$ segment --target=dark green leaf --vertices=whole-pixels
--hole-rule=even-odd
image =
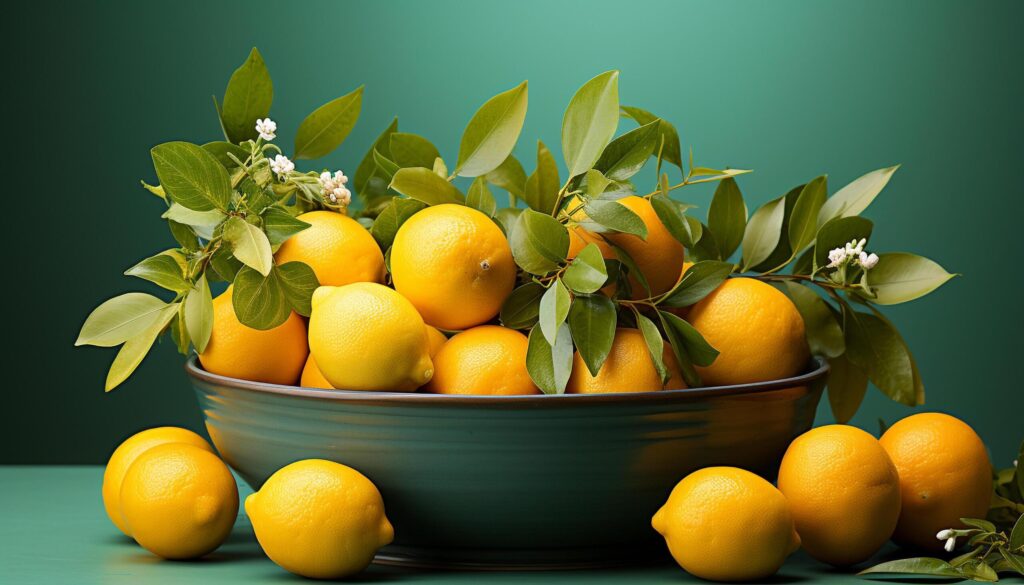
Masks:
[[[814,241],[817,230],[817,221],[818,213],[827,198],[827,177],[823,175],[808,182],[803,188],[794,205],[788,228],[788,236],[792,254],[798,253]]]
[[[524,200],[529,207],[542,213],[551,214],[557,201],[560,187],[560,180],[557,164],[551,153],[543,143],[538,140],[537,155],[537,166],[535,171],[530,175],[525,184],[525,190],[523,196]]]
[[[406,220],[419,211],[428,206],[418,200],[394,197],[375,219],[369,231],[377,241],[382,250],[387,250],[391,245],[398,230]]]
[[[892,574],[927,575],[933,576],[954,577],[964,578],[953,566],[943,560],[934,558],[918,557],[885,562],[859,572],[858,575],[881,575]]]
[[[668,381],[670,374],[664,362],[664,341],[659,330],[653,321],[638,312],[634,312],[638,327],[641,332],[646,343],[649,355],[662,382],[664,384]]]
[[[429,205],[435,205],[448,203],[461,204],[465,203],[465,197],[455,186],[429,169],[423,168],[403,168],[396,172],[389,187],[406,196],[423,202]]]
[[[193,210],[200,211],[207,211],[215,209],[226,211],[231,197],[231,184],[226,170],[214,156],[199,146],[185,142],[169,142],[154,147],[151,151],[152,160],[161,185],[171,200]]]
[[[1011,549],[1016,551],[1021,550],[1024,545],[1024,515],[1021,515],[1017,520],[1011,532],[1008,545]],[[1021,473],[1022,465],[1024,465],[1024,459],[1018,459],[1016,476],[1018,477],[1018,482],[1022,474]],[[1024,452],[1024,445],[1023,443],[1021,451]]]
[[[619,71],[608,71],[597,76],[585,83],[571,99],[563,118],[562,127],[562,141],[563,155],[570,177],[575,177],[592,168],[614,135],[618,124],[619,114],[618,83]]]
[[[641,125],[646,125],[655,121],[659,122],[659,139],[655,144],[663,144],[661,153],[662,159],[671,163],[682,169],[682,162],[680,140],[676,128],[669,122],[656,116],[650,112],[637,107],[621,106],[622,114],[632,119]],[[657,147],[652,152],[657,152]]]
[[[391,181],[396,173],[401,167],[396,163],[388,158],[377,150],[376,149],[373,153],[374,162],[378,172],[379,177],[387,181]]]
[[[626,268],[625,272],[620,270],[618,281],[623,285],[629,286],[629,280],[626,276],[632,276],[641,287],[648,298],[651,294],[650,287],[645,276],[636,263],[626,250],[609,242],[619,261]]]
[[[697,262],[688,268],[674,288],[663,296],[657,304],[663,307],[685,307],[697,303],[717,288],[732,272],[734,267],[732,263],[710,260]]]
[[[814,269],[817,270],[827,266],[829,251],[835,248],[844,246],[852,240],[870,239],[874,224],[868,219],[853,216],[852,217],[838,218],[828,222],[820,228],[817,234],[814,250]]]
[[[616,309],[613,301],[602,295],[580,295],[575,298],[568,315],[568,321],[574,342],[591,375],[597,376],[611,349],[616,330]]]
[[[242,161],[246,161],[250,154],[249,150],[238,145],[223,141],[214,141],[202,145],[202,148],[206,150],[211,154],[228,170],[232,170],[237,168],[237,164],[232,159],[229,154]]]
[[[584,205],[584,211],[591,221],[607,229],[623,233],[631,234],[646,240],[648,233],[647,226],[637,214],[617,201],[591,199]]]
[[[482,177],[477,177],[472,183],[468,192],[466,203],[468,206],[480,211],[489,217],[493,217],[497,208],[497,204],[492,194],[487,186],[487,181]]]
[[[845,342],[847,349],[847,355],[852,363],[868,373],[869,379],[888,396],[900,403],[912,406],[916,404],[917,399],[910,355],[898,334],[889,324],[873,314],[855,312],[849,307],[844,305],[843,310]]]
[[[867,389],[868,379],[866,372],[851,363],[844,354],[829,359],[829,364],[831,369],[828,380],[828,396],[832,413],[837,423],[843,424],[849,421],[860,407]]]
[[[326,103],[307,116],[299,126],[296,134],[294,155],[294,159],[315,159],[325,156],[342,144],[355,125],[360,115],[363,85],[350,93]]]
[[[716,238],[708,226],[701,224],[701,236],[696,245],[690,246],[687,250],[687,255],[689,259],[694,261],[709,260],[719,260],[726,257],[719,251]],[[686,219],[690,219],[688,215]]]
[[[569,292],[557,277],[541,298],[539,309],[539,324],[544,335],[549,344],[554,345],[557,332],[567,317],[572,299]]]
[[[961,522],[966,525],[975,528],[988,532],[994,533],[998,531],[997,527],[993,523],[983,519],[967,518],[960,518]]]
[[[386,156],[390,156],[390,137],[398,130],[398,119],[394,118],[387,128],[378,136],[359,164],[353,179],[353,185],[357,193],[368,206],[372,206],[382,197],[387,196],[387,186],[389,181],[379,176],[374,157],[375,150]]]
[[[865,278],[875,296],[872,301],[881,305],[892,305],[917,299],[930,293],[955,276],[947,272],[937,263],[927,258],[908,253],[884,253],[879,255],[879,260],[876,266],[867,273]]]
[[[278,281],[288,305],[298,314],[308,317],[311,313],[311,298],[314,292],[319,286],[318,280],[312,268],[303,262],[293,261],[275,267]]]
[[[255,140],[258,136],[255,125],[257,119],[264,118],[269,114],[273,98],[273,84],[262,57],[257,49],[253,48],[245,62],[232,74],[226,89],[220,111],[221,122],[230,141],[236,143],[248,140]]]
[[[674,238],[686,247],[693,247],[702,237],[702,225],[699,221],[685,215],[683,205],[663,195],[657,195],[650,198],[651,204],[659,219]]]
[[[549,215],[527,209],[521,213],[510,236],[510,244],[516,263],[525,270],[533,274],[544,274],[555,269],[565,260],[569,244],[569,237],[566,227]]]
[[[168,226],[173,238],[185,250],[191,252],[197,251],[200,248],[195,231],[189,226],[174,221],[168,220]]]
[[[1007,570],[1006,572],[1013,571],[1017,572],[1019,575],[1024,576],[1024,555],[1012,553],[1001,547],[999,549],[1000,554],[1005,562]]]
[[[501,323],[506,327],[516,329],[528,329],[538,322],[540,301],[546,290],[542,285],[530,282],[515,289],[504,302],[499,315]]]
[[[310,225],[292,215],[280,207],[269,207],[262,214],[263,224],[263,228],[272,247],[281,244],[293,235],[307,229]]]
[[[524,198],[527,177],[521,164],[513,155],[509,155],[499,166],[485,175],[488,182],[511,193],[514,197]]]
[[[835,315],[826,302],[817,292],[802,284],[786,280],[784,290],[792,301],[802,316],[805,327],[807,340],[812,354],[835,358],[841,355],[846,349],[842,330]]]
[[[213,274],[210,278],[220,280],[226,282],[232,282],[236,275],[243,265],[231,252],[230,246],[221,246],[212,254],[208,268],[213,270]]]
[[[700,387],[702,383],[700,378],[694,367],[693,361],[686,348],[686,342],[679,330],[669,322],[669,316],[675,316],[670,313],[660,310],[658,315],[674,356],[687,386],[691,388]]]
[[[785,209],[785,197],[780,197],[768,202],[755,211],[747,224],[742,243],[742,270],[746,271],[768,258],[779,242],[782,232]]]
[[[742,241],[748,215],[747,207],[735,179],[728,178],[720,181],[716,189],[708,211],[708,225],[711,232],[715,234],[715,240],[719,247],[722,259],[728,259],[739,246]]]
[[[562,278],[567,287],[574,292],[588,294],[595,292],[605,285],[608,279],[608,275],[604,259],[599,247],[593,243],[589,243],[580,251],[566,270]]]
[[[237,273],[233,282],[232,303],[236,316],[242,324],[254,329],[269,330],[282,324],[291,313],[291,309],[280,284],[277,270],[272,270],[265,276],[246,265]]]
[[[896,165],[871,172],[857,179],[836,192],[821,208],[818,214],[817,223],[819,228],[829,221],[837,218],[855,216],[864,211],[887,184],[891,177],[900,166]]]
[[[694,327],[674,314],[662,311],[661,315],[665,323],[676,333],[692,363],[698,366],[710,366],[719,355],[719,351],[712,347]]]
[[[526,114],[528,102],[528,85],[525,81],[516,87],[495,96],[483,104],[470,120],[462,136],[455,173],[461,176],[472,177],[483,175],[495,169],[509,156],[518,139]]]
[[[598,170],[611,180],[619,181],[628,179],[634,175],[643,167],[654,151],[659,139],[660,120],[654,120],[620,136],[609,143],[593,167]]]
[[[181,260],[171,255],[178,253],[173,251],[167,251],[145,259],[126,271],[125,275],[134,276],[146,280],[164,288],[176,292],[184,292],[192,286],[184,278]]]
[[[212,295],[205,274],[202,274],[184,301],[184,315],[186,330],[194,345],[197,352],[202,353],[206,347],[211,335],[214,321],[213,312]]]
[[[390,157],[381,153],[381,155],[403,168],[414,167],[420,167],[431,168],[434,162],[440,155],[438,149],[427,139],[416,134],[395,132],[390,137]]]

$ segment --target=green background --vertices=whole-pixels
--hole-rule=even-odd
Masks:
[[[165,341],[128,382],[111,394],[103,394],[104,376],[114,350],[71,347],[85,315],[103,299],[131,290],[151,290],[119,272],[173,243],[159,217],[161,203],[138,186],[139,179],[154,181],[148,148],[167,140],[210,141],[219,135],[210,95],[222,95],[228,77],[255,44],[263,52],[275,82],[274,118],[287,151],[301,117],[324,102],[366,83],[362,118],[344,146],[316,165],[352,172],[369,143],[396,113],[402,129],[430,137],[451,162],[468,116],[487,98],[529,78],[530,108],[518,155],[529,162],[539,137],[557,153],[562,110],[576,88],[598,72],[621,69],[621,103],[644,107],[674,122],[700,164],[756,169],[740,183],[751,208],[821,173],[829,173],[832,191],[865,172],[900,162],[904,166],[866,215],[876,222],[872,251],[917,251],[964,275],[923,300],[888,310],[917,355],[927,388],[927,410],[951,411],[974,426],[989,445],[998,466],[1008,465],[1024,432],[1024,395],[1019,376],[1024,278],[1015,266],[1021,245],[1024,76],[1020,75],[1024,2],[677,2],[532,0],[496,2],[120,2],[23,5],[8,16],[3,144],[7,256],[5,317],[8,345],[0,463],[99,463],[128,433],[164,423],[201,428],[199,413],[176,351]],[[879,417],[891,422],[912,412],[871,391],[854,423],[875,432]],[[706,208],[710,191],[697,189],[677,195]],[[817,422],[831,421],[825,405]]]

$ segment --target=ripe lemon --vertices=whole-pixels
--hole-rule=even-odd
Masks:
[[[570,225],[566,227],[569,234],[569,247],[567,255],[569,259],[575,258],[583,248],[592,243],[596,245],[601,252],[603,258],[608,259],[617,259],[614,251],[608,243],[600,236],[578,225]]]
[[[748,471],[731,467],[709,467],[692,473],[677,484],[665,504],[653,517],[652,525],[665,539],[671,554],[683,569],[699,578],[718,581],[748,581],[762,579],[775,573],[787,557],[799,547],[800,542],[785,496],[767,481]]]
[[[169,443],[151,448],[139,456],[126,472],[120,495],[122,514],[134,539],[147,550],[165,559],[186,559],[200,557],[218,548],[229,535],[237,515],[239,502],[236,483],[229,469],[216,455],[205,449],[188,444]]]
[[[871,435],[855,427],[837,424],[820,427],[803,434],[791,443],[782,460],[777,484],[789,502],[803,546],[812,557],[835,566],[848,566],[864,561],[880,549],[892,534],[900,513],[899,477],[896,468],[878,441]]]
[[[260,545],[271,560],[285,569],[300,576],[319,579],[336,579],[356,574],[367,567],[378,549],[392,541],[394,530],[385,515],[382,497],[372,482],[356,470],[335,462],[312,459],[293,463],[275,472],[259,490],[246,498],[245,507]]]
[[[751,278],[731,278],[722,283],[716,290],[690,308],[687,319],[720,354],[712,365],[697,369],[705,385],[711,386],[750,383],[785,378],[798,374],[807,366],[809,355],[803,319],[788,297],[770,285]]]
[[[304,262],[312,268],[322,286],[339,286],[356,282],[383,282],[385,267],[383,255],[377,243],[367,230],[352,218],[337,212],[320,210],[299,215],[298,219],[311,225],[287,239],[278,250],[275,257],[278,264],[294,261]]]
[[[308,352],[305,322],[293,311],[285,322],[271,330],[256,330],[243,325],[236,317],[232,303],[232,288],[229,288],[213,300],[213,327],[210,339],[204,352],[199,355],[199,360],[204,369],[212,373],[241,379],[287,385],[295,384],[298,379]]]
[[[526,368],[526,358],[528,343],[527,337],[518,331],[498,326],[486,325],[472,328],[457,334],[447,341],[433,358],[435,371],[432,379],[423,389],[428,392],[447,394],[516,395],[539,393]]]
[[[608,241],[624,250],[633,260],[647,281],[652,296],[656,296],[668,291],[677,283],[684,259],[684,248],[671,234],[658,217],[649,200],[634,195],[617,200],[623,205],[638,215],[647,227],[648,233],[646,241],[632,234],[610,233],[605,235]],[[647,298],[647,293],[637,280],[630,275],[631,295],[634,299]]]
[[[307,357],[306,363],[303,368],[300,380],[300,386],[308,388],[335,389],[323,375],[319,369],[312,354]]]
[[[567,386],[566,393],[579,394],[658,391],[664,389],[677,389],[686,388],[673,354],[666,343],[663,355],[663,360],[671,375],[670,379],[664,386],[652,361],[642,334],[638,329],[618,328],[611,349],[597,376],[592,376],[578,350],[574,356],[573,367]]]
[[[176,427],[158,427],[141,431],[128,438],[117,447],[109,459],[104,472],[102,494],[105,509],[108,516],[118,529],[127,535],[131,536],[120,512],[120,491],[126,473],[131,464],[143,453],[149,449],[162,444],[173,443],[189,444],[212,452],[210,445],[199,435],[189,430]]]
[[[391,249],[390,266],[396,290],[411,301],[427,324],[446,330],[460,330],[484,323],[495,316],[514,287],[517,269],[507,240],[499,227],[483,213],[463,205],[443,204],[426,208],[409,218],[398,230]]]
[[[356,283],[339,287],[319,287],[312,296],[312,311],[309,324],[309,347],[317,365],[326,380],[336,388],[351,390],[412,391],[431,379],[433,368],[429,354],[428,334],[422,319],[411,303],[393,289],[374,283]]]
[[[897,543],[933,550],[941,548],[943,543],[935,537],[939,530],[964,527],[959,518],[985,518],[992,496],[991,465],[983,442],[970,426],[955,417],[939,413],[921,413],[904,418],[890,427],[880,439],[881,446],[887,451],[899,473],[902,508],[893,538]]]

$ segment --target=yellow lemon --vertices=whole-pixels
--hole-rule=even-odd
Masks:
[[[355,220],[337,212],[320,210],[299,215],[297,219],[309,223],[309,227],[288,238],[281,246],[275,256],[277,264],[300,260],[312,268],[322,286],[339,286],[356,282],[383,282],[385,267],[383,255],[375,240],[366,229]]]
[[[752,278],[731,278],[722,283],[717,289],[689,309],[687,319],[720,354],[712,365],[697,369],[705,386],[740,384],[786,378],[800,373],[808,364],[809,354],[802,317],[788,297],[770,285]]]
[[[577,394],[657,391],[664,389],[677,389],[686,388],[674,356],[666,343],[663,355],[663,360],[671,376],[668,382],[663,385],[651,358],[642,334],[638,329],[619,328],[616,332],[609,354],[596,377],[591,375],[581,355],[577,351],[574,356],[573,368],[567,386],[566,393]]]
[[[229,535],[237,515],[239,502],[236,483],[229,469],[217,456],[205,449],[187,444],[169,443],[151,448],[139,456],[126,473],[120,495],[122,514],[134,539],[147,550],[165,559],[186,559],[200,557],[218,548]]]
[[[709,467],[692,473],[677,484],[665,504],[653,517],[652,525],[665,539],[671,554],[683,569],[699,578],[717,581],[748,581],[766,578],[778,570],[788,555],[796,550],[800,543],[785,496],[767,481],[748,471],[731,467]]]
[[[891,536],[900,513],[899,477],[896,468],[878,441],[871,435],[857,428],[845,425],[828,425],[811,430],[794,440],[785,453],[778,476],[778,486],[789,502],[804,549],[815,559],[837,566],[848,566],[864,561],[880,549]]]
[[[398,230],[390,253],[390,266],[395,289],[412,302],[427,324],[446,330],[461,330],[487,322],[495,316],[514,287],[517,271],[508,241],[499,227],[487,215],[463,205],[443,204],[429,207],[413,215]]]
[[[351,390],[412,391],[431,379],[433,368],[429,354],[428,334],[422,318],[410,302],[394,290],[376,283],[357,283],[338,287],[320,287],[313,294],[309,330],[309,347],[316,364],[326,380],[336,388]]]
[[[433,359],[441,348],[448,340],[448,338],[441,331],[434,327],[428,325],[426,328],[428,338],[429,354],[432,359]]]
[[[605,235],[606,239],[626,252],[633,260],[649,285],[651,295],[656,296],[669,291],[678,281],[684,258],[684,249],[681,243],[674,238],[658,217],[649,200],[641,197],[629,196],[618,200],[621,204],[637,214],[648,229],[647,239],[642,239],[632,234],[610,233]],[[644,298],[648,296],[642,285],[631,274],[630,278],[631,296],[635,299]]]
[[[168,443],[178,443],[189,444],[212,452],[210,445],[199,435],[189,430],[176,427],[158,427],[141,431],[133,435],[120,444],[109,459],[104,472],[102,494],[105,509],[108,516],[118,529],[127,535],[131,536],[121,515],[120,506],[120,491],[126,473],[131,464],[144,452],[156,446]]]
[[[307,357],[306,363],[303,368],[300,380],[300,386],[310,388],[335,389],[323,375],[319,369],[312,354]]]
[[[312,459],[293,463],[275,472],[258,491],[247,497],[245,507],[260,545],[271,560],[288,571],[304,577],[320,579],[336,579],[356,574],[367,567],[378,549],[392,541],[394,530],[385,515],[382,497],[372,482],[356,470],[335,462]]]
[[[504,395],[537,394],[539,390],[531,379],[526,367],[526,358],[528,343],[527,337],[518,331],[498,326],[486,325],[472,328],[457,334],[445,343],[433,358],[435,371],[432,380],[424,387],[425,391],[444,394],[471,394]]]
[[[880,442],[891,458],[899,474],[902,508],[893,538],[898,543],[925,549],[937,550],[944,544],[935,537],[939,530],[965,528],[959,518],[985,518],[992,496],[991,466],[984,443],[971,427],[957,418],[942,413],[921,413],[907,417],[892,425],[881,437]]]
[[[287,385],[294,385],[298,379],[308,352],[305,321],[293,311],[285,322],[271,330],[259,330],[250,328],[237,320],[232,303],[232,288],[230,288],[213,300],[213,328],[209,342],[203,353],[199,354],[199,360],[204,369],[212,373],[241,379]]]

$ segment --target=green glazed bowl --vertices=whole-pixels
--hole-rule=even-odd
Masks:
[[[791,439],[810,429],[828,372],[827,362],[817,358],[803,375],[783,380],[734,386],[639,393],[533,396],[465,396],[310,389],[240,380],[207,373],[192,356],[185,367],[196,390],[210,436],[226,462],[256,490],[277,469],[300,459],[321,458],[347,464],[368,476],[383,493],[387,514],[395,528],[395,542],[378,553],[377,561],[435,567],[492,568],[565,568],[629,564],[665,554],[649,521],[676,483],[688,473],[710,465],[738,466],[772,478]]]

